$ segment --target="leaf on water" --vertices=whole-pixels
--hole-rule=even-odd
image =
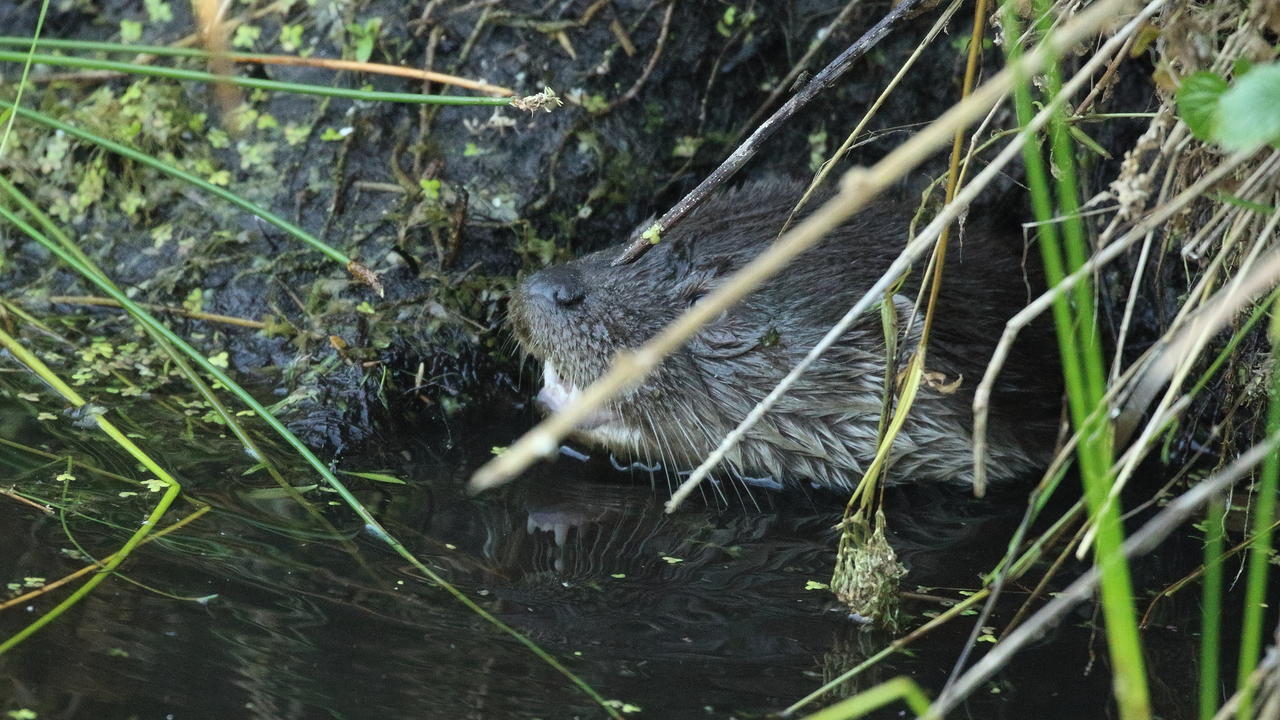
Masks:
[[[358,477],[377,482],[401,485],[407,485],[405,481],[389,474],[376,472],[346,471],[339,471],[341,474]]]

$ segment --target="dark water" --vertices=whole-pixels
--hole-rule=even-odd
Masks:
[[[550,718],[605,717],[589,699],[523,647],[420,578],[326,492],[309,490],[320,520],[280,493],[265,473],[241,474],[253,465],[233,441],[199,428],[188,439],[180,423],[138,416],[123,423],[213,511],[171,537],[140,548],[123,567],[124,579],[112,578],[55,622],[0,659],[0,710],[32,709],[42,718]],[[751,718],[780,710],[892,640],[853,624],[805,583],[829,579],[838,499],[727,488],[671,516],[662,512],[667,480],[566,458],[541,466],[507,489],[470,499],[462,490],[470,472],[532,420],[506,402],[497,402],[439,428],[406,430],[366,456],[341,458],[341,469],[386,471],[407,480],[404,486],[345,478],[369,509],[418,556],[491,612],[547,650],[605,696],[640,707],[640,718]],[[11,447],[0,447],[0,490],[12,484],[67,508],[66,524],[0,495],[0,580],[56,579],[84,565],[66,553],[73,541],[99,558],[117,548],[159,496],[119,497],[136,488],[80,470],[66,490],[56,477],[66,466]],[[913,570],[902,588],[944,598],[959,598],[998,557],[1021,511],[1017,504],[977,503],[958,495],[906,490],[890,495],[896,547]],[[1098,718],[1111,716],[1104,644],[1087,607],[1032,649],[953,718]],[[65,418],[36,420],[33,402],[18,400],[11,389],[0,403],[0,436],[138,478],[147,477],[95,432],[73,429]],[[1170,602],[1146,641],[1165,681],[1154,689],[1167,717],[1189,716],[1194,703],[1194,603]],[[845,693],[906,673],[936,694],[971,628],[972,618],[951,624],[854,679]],[[67,595],[62,589],[0,613],[0,636],[7,637]],[[907,600],[908,629],[943,607],[927,600]],[[299,468],[286,475],[297,486],[316,482],[311,473]],[[179,502],[164,524],[193,511],[192,504]],[[899,705],[876,717],[901,717]]]

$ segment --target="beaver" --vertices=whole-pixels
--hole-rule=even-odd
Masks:
[[[636,387],[578,425],[575,436],[618,455],[686,470],[696,464],[760,401],[886,270],[906,241],[915,205],[879,200],[833,232],[701,331]],[[712,196],[635,263],[613,266],[619,249],[610,248],[536,272],[520,283],[510,297],[509,320],[521,348],[542,363],[543,385],[537,399],[546,410],[558,410],[603,374],[617,351],[636,348],[758,254],[780,234],[804,187],[784,181],[766,179]],[[974,389],[1008,318],[1026,303],[1030,285],[1021,260],[1021,234],[1016,224],[972,218],[951,244],[925,368],[933,382],[923,385],[891,452],[886,482],[972,483],[972,403]],[[874,309],[855,322],[840,339],[744,437],[725,462],[729,475],[848,490],[857,483],[873,458],[882,415],[887,359],[884,320]],[[1060,400],[1051,339],[1043,332],[1017,344],[992,395],[987,477],[996,482],[1022,477],[1045,464],[1053,442]],[[914,308],[920,273],[917,269],[893,295],[899,349],[890,373],[904,367],[920,335],[921,321]]]

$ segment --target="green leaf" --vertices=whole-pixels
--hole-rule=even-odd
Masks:
[[[1229,204],[1264,215],[1269,215],[1276,212],[1276,207],[1260,203],[1250,201],[1240,197],[1226,193],[1218,193],[1214,196],[1216,201]]]
[[[373,472],[349,471],[341,471],[340,469],[339,473],[346,475],[358,477],[377,482],[381,482],[390,484],[405,485],[408,484],[403,480],[388,474]]]
[[[122,43],[135,43],[142,37],[143,27],[141,22],[126,20],[121,20],[119,24],[120,26],[120,35]]]
[[[144,0],[144,4],[150,22],[169,22],[173,20],[172,10],[169,3],[165,0]]]
[[[350,37],[354,42],[354,59],[360,62],[367,62],[372,55],[381,26],[382,18],[376,17],[368,20],[364,24],[354,23],[348,24],[346,29]]]
[[[1271,64],[1257,67],[1237,81],[1235,85],[1222,94],[1219,100],[1218,121],[1213,137],[1226,148],[1232,150],[1248,150],[1264,144],[1280,141],[1280,64]]]
[[[246,49],[251,49],[259,38],[261,33],[261,28],[259,27],[247,24],[243,24],[237,27],[232,39],[232,45],[237,48]]]
[[[1084,146],[1100,156],[1109,159],[1113,157],[1105,148],[1086,133],[1077,125],[1070,125],[1068,130],[1073,139],[1078,143]]]
[[[1220,98],[1228,88],[1227,83],[1217,74],[1209,72],[1197,72],[1183,79],[1176,96],[1178,113],[1196,138],[1206,141],[1215,135]]]

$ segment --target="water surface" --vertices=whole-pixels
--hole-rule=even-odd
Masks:
[[[125,423],[211,512],[173,536],[145,546],[83,602],[0,660],[2,709],[30,708],[42,718],[561,718],[605,716],[588,698],[522,646],[416,575],[327,491],[309,489],[316,515],[282,494],[263,472],[242,474],[254,465],[233,440],[165,425],[166,419],[130,415]],[[384,437],[375,450],[339,459],[341,469],[382,471],[404,479],[404,486],[344,477],[366,506],[420,558],[499,618],[547,650],[605,696],[638,707],[640,718],[751,718],[778,711],[883,647],[892,637],[858,626],[832,605],[829,594],[806,585],[829,580],[840,499],[806,492],[777,493],[725,485],[671,516],[662,511],[669,483],[662,473],[620,472],[603,458],[544,463],[507,488],[473,498],[463,491],[469,473],[534,420],[526,411],[499,399],[436,427],[405,427],[403,436]],[[68,485],[57,479],[67,464],[0,446],[0,462],[11,483],[66,509],[65,522],[0,496],[0,577],[9,583],[36,576],[52,580],[82,567],[71,541],[100,558],[116,548],[159,496],[79,469]],[[889,495],[895,546],[911,568],[903,617],[909,629],[978,585],[978,577],[998,559],[1021,511],[1016,503],[979,503],[958,494],[911,490]],[[1086,608],[993,681],[955,718],[1099,718],[1111,715],[1103,639]],[[10,393],[0,403],[5,438],[140,479],[147,477],[94,431],[76,429],[63,416],[37,421],[33,404]],[[853,680],[845,693],[906,673],[936,695],[972,627],[970,619],[951,624]],[[1147,636],[1153,656],[1173,655],[1169,687],[1156,687],[1172,717],[1193,705],[1193,607]],[[8,636],[67,595],[58,590],[0,614],[0,634]],[[285,473],[296,486],[318,482],[306,469]],[[179,502],[167,523],[195,509]],[[1029,588],[1015,584],[1009,595],[1016,600]],[[901,717],[898,706],[879,717]]]

